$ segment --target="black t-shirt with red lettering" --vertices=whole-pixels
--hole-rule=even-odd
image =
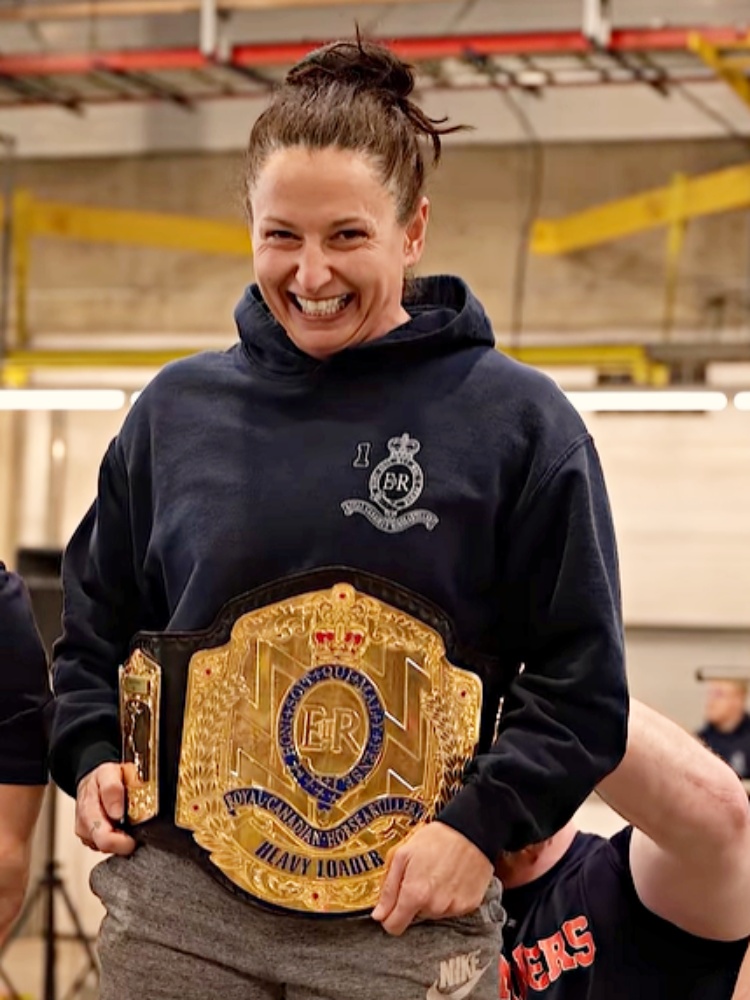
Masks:
[[[579,832],[565,856],[545,875],[531,883],[505,892],[504,903],[509,919],[504,931],[504,955],[501,965],[501,1000],[521,1000],[542,995],[546,1000],[729,1000],[748,941],[732,943],[710,941],[690,935],[650,912],[638,898],[630,871],[629,852],[631,826],[609,839]]]

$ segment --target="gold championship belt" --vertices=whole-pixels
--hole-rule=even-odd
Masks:
[[[255,900],[268,906],[315,915],[351,915],[369,911],[378,901],[387,853],[419,826],[433,819],[460,787],[465,764],[473,755],[479,736],[482,684],[478,675],[450,664],[441,634],[422,621],[344,582],[301,594],[238,615],[225,644],[191,652],[184,681],[184,709],[174,785],[174,823],[188,831],[224,876]],[[130,823],[139,824],[160,812],[160,770],[172,766],[159,745],[161,690],[170,672],[149,655],[147,645],[134,652],[120,674],[120,710]]]

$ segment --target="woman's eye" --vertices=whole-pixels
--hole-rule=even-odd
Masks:
[[[362,231],[353,229],[341,230],[337,235],[343,241],[347,242],[366,238],[366,234]]]
[[[266,239],[285,240],[296,239],[295,235],[289,231],[281,230],[276,230],[266,233]]]

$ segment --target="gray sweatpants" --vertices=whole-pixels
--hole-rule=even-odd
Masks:
[[[90,884],[107,909],[98,940],[102,969],[101,1000],[498,1000],[498,970],[503,916],[499,884],[493,879],[481,908],[464,918],[416,922],[400,937],[391,937],[371,917],[323,920],[273,913],[232,896],[194,862],[146,844],[128,858],[111,857],[93,870]]]

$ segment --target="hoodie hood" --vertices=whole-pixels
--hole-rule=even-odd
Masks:
[[[452,350],[465,346],[495,346],[495,340],[490,321],[480,303],[462,280],[449,274],[415,279],[410,283],[408,299],[403,304],[411,319],[384,336],[338,353],[322,361],[306,354],[298,349],[275,319],[263,299],[258,284],[249,285],[235,310],[235,319],[244,351],[253,365],[275,376],[303,377],[327,366],[346,364],[356,359],[408,349],[426,352]]]

